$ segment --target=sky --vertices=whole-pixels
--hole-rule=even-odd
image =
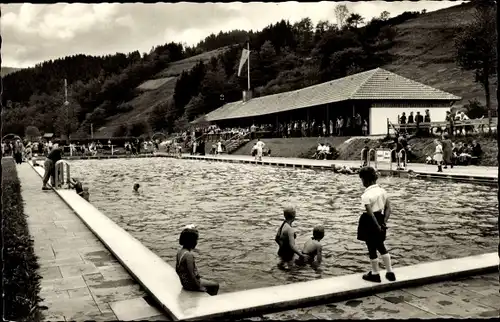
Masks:
[[[251,30],[260,30],[270,24],[286,19],[293,23],[309,16],[315,25],[319,20],[328,20],[335,23],[334,7],[342,2],[322,2],[312,3],[287,2],[221,3],[179,3],[167,4],[163,3],[149,4],[136,3],[64,4],[1,4],[0,31],[2,35],[2,66],[26,68],[43,61],[78,54],[101,55],[122,52],[126,53],[138,50],[142,53],[147,52],[154,46],[171,42],[176,42],[194,45],[212,33],[236,29]],[[389,11],[392,17],[407,11],[420,11],[425,9],[429,12],[460,4],[462,2],[444,1],[394,2],[368,1],[366,2],[345,2],[350,12],[358,13],[368,20],[379,15],[384,11]]]

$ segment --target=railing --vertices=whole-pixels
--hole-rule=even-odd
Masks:
[[[100,147],[96,147],[90,151],[89,147],[84,147],[82,152],[80,153],[84,155],[87,153],[90,153],[95,155],[100,152],[107,149],[104,148],[106,147],[110,148],[111,152],[111,155],[114,155],[115,149],[114,147],[117,147],[117,145],[104,145]],[[70,146],[63,146],[63,152],[64,150],[65,154],[68,149],[71,157],[72,157],[74,153],[78,149],[79,150],[83,149],[80,146],[71,148]]]
[[[370,166],[371,160],[371,152],[373,151],[375,166],[376,169],[377,167],[377,160],[376,149],[369,149],[367,156],[367,166]]]
[[[392,164],[393,162],[392,158],[393,152],[396,156],[397,159],[397,153],[395,153],[396,149],[396,148],[392,149],[390,151],[390,156],[389,167],[392,172]]]
[[[239,139],[231,142],[231,143],[226,146],[226,152],[229,154],[233,152],[235,150],[242,146],[242,144],[245,144],[248,137],[252,133],[247,133],[243,135],[238,134],[235,136],[240,138]]]
[[[72,180],[71,182],[70,171],[70,164],[64,160],[60,160],[56,162],[55,167],[55,188],[57,189],[62,188],[63,184],[67,184],[69,189],[71,188]],[[65,168],[66,170],[66,174],[64,173]]]
[[[363,148],[361,151],[361,166],[370,166],[372,153],[373,152],[375,167],[376,170],[378,168],[377,149],[369,149],[367,154],[366,157],[366,161],[364,154],[367,149],[368,148]],[[396,149],[391,149],[390,152],[390,158],[389,167],[391,171],[392,169],[392,165],[393,161],[392,157],[393,153],[395,154],[398,167],[398,169],[401,162],[401,161],[403,153],[404,153],[404,159],[403,168],[406,169],[407,165],[407,151],[403,149],[401,149],[399,153],[395,153]]]
[[[419,126],[415,123],[399,124],[394,124],[388,120],[388,125],[392,126],[396,132],[407,129],[418,129],[449,128],[450,126],[450,121],[428,122],[419,123]],[[493,128],[497,127],[498,122],[498,118],[492,118],[490,125],[489,119],[485,118],[480,119],[476,119],[459,121],[452,121],[451,124],[454,128],[468,126],[479,127],[484,133],[484,126]]]

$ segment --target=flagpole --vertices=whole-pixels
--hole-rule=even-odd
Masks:
[[[248,62],[247,75],[248,87],[248,91],[250,91],[250,52],[249,41],[247,42],[248,58]]]

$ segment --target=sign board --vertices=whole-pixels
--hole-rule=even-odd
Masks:
[[[386,163],[390,163],[391,161],[391,150],[389,149],[380,149],[376,151],[377,155],[377,163],[386,162]]]

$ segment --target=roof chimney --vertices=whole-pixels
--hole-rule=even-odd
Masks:
[[[243,96],[242,95],[243,99],[243,102],[245,102],[249,101],[252,97],[252,94],[251,96],[252,92],[250,91],[244,91],[242,92]]]

